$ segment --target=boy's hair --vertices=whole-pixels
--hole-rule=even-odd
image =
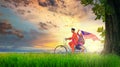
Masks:
[[[75,28],[71,28],[71,30],[75,31]]]

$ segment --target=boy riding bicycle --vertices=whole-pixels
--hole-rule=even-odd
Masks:
[[[84,46],[83,46],[85,42],[84,43],[84,39],[81,33],[79,35],[79,31],[80,31],[79,29],[77,33],[75,33],[75,28],[71,28],[71,30],[72,34],[73,32],[72,37],[69,38],[65,38],[65,40],[71,40],[71,42],[69,42],[69,46],[71,47],[73,54],[74,52],[75,48],[82,51],[83,52],[85,48]]]

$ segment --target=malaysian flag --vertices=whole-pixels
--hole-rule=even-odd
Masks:
[[[100,40],[97,36],[91,33],[84,31],[81,30],[81,32],[85,39],[92,39],[93,41]]]

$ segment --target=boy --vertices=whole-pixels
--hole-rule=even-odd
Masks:
[[[76,32],[75,34],[75,28],[71,28],[71,30],[72,34],[73,32],[72,37],[68,38],[65,38],[65,40],[71,40],[71,42],[69,42],[69,46],[71,47],[72,51],[73,54],[74,52],[74,48],[78,43],[78,36]]]

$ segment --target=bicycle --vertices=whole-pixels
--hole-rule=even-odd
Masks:
[[[59,45],[55,47],[54,52],[55,54],[58,53],[62,54],[66,53],[70,53],[71,51],[70,47],[69,46],[68,44],[67,46],[67,41],[65,39],[63,42],[64,44],[63,45]],[[81,53],[82,52],[81,49],[79,50],[75,48],[75,53]],[[83,53],[86,53],[87,51],[87,49],[85,47]]]

